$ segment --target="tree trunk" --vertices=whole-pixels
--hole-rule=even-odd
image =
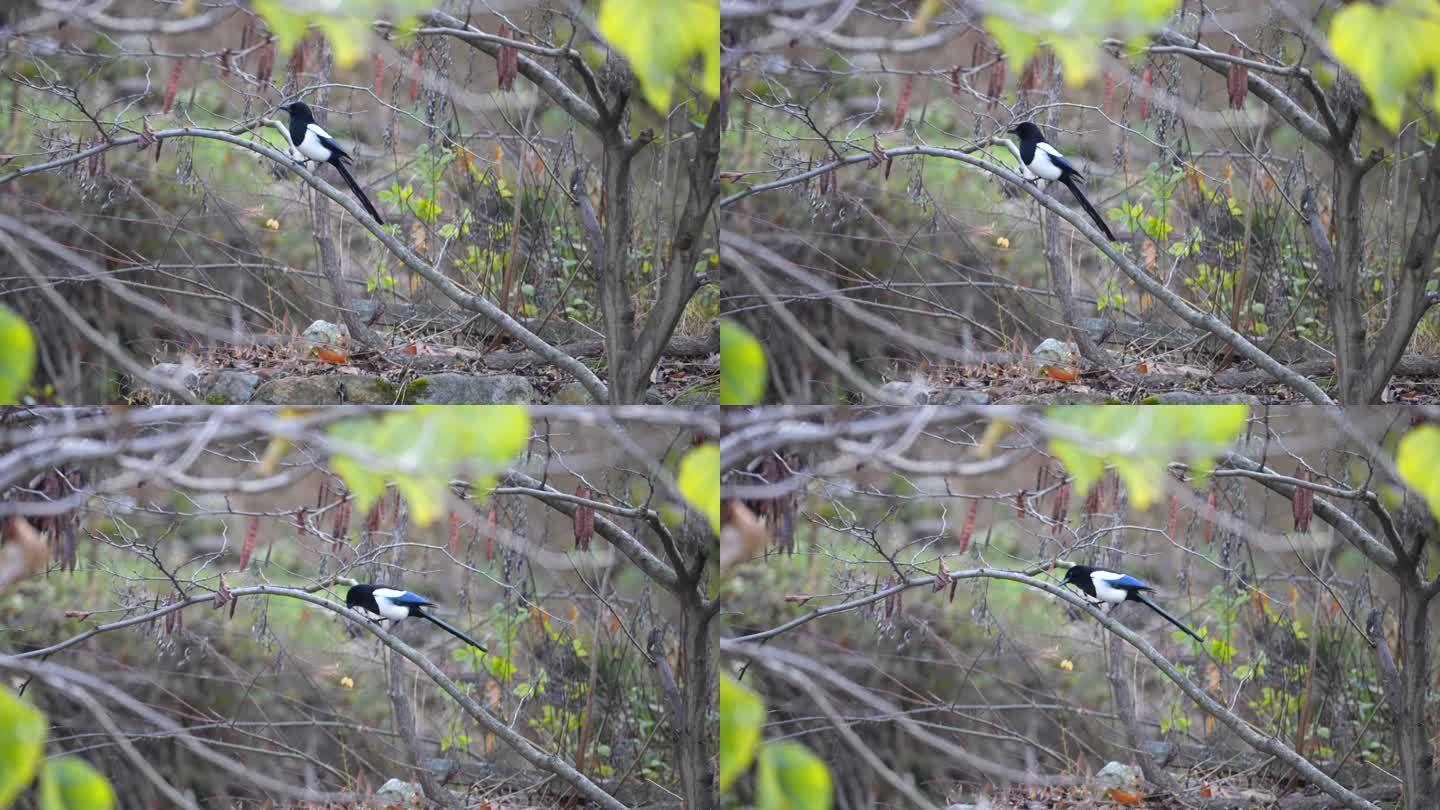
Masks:
[[[1404,659],[1400,677],[1402,715],[1394,719],[1400,773],[1408,806],[1418,807],[1432,799],[1439,785],[1435,783],[1432,749],[1425,721],[1429,665],[1428,601],[1418,580],[1402,584],[1399,637]]]
[[[681,634],[682,700],[681,715],[683,719],[675,742],[678,755],[678,766],[686,810],[712,810],[719,807],[718,796],[718,628],[712,620],[715,610],[703,597],[705,590],[702,580],[682,594]]]
[[[604,238],[602,262],[597,279],[601,308],[604,319],[610,377],[610,404],[642,404],[648,383],[648,375],[641,369],[633,349],[636,336],[634,302],[627,280],[630,239],[631,151],[619,135],[606,136],[603,167],[604,213],[603,232]]]

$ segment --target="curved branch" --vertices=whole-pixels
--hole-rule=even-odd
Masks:
[[[243,138],[229,131],[184,127],[119,138],[72,155],[22,169],[0,178],[0,186],[26,175],[75,163],[103,151],[123,145],[169,139],[195,137],[215,139],[251,150],[296,173],[302,180],[346,210],[408,268],[427,280],[463,309],[480,313],[539,356],[574,376],[598,402],[609,401],[608,387],[591,370],[577,359],[564,354],[546,342],[482,295],[469,293],[433,267],[377,222],[353,199],[292,161],[283,153],[260,143]]]
[[[1333,405],[1332,401],[1319,386],[1280,363],[1213,315],[1199,311],[1124,255],[1101,234],[1090,221],[1003,166],[973,156],[963,151],[924,146],[909,146],[885,150],[885,156],[923,155],[948,158],[980,168],[1006,180],[1034,198],[1044,207],[1071,224],[1138,285],[1162,302],[1190,325],[1213,334],[1230,346],[1241,356],[1269,372],[1278,381],[1290,387],[1316,404]],[[721,242],[743,245],[751,244],[748,239],[732,232],[721,232]],[[843,159],[821,168],[830,168],[871,160],[868,154]],[[786,178],[765,185],[772,189],[800,181]],[[742,193],[722,199],[722,205],[749,195]]]
[[[607,118],[578,95],[555,74],[524,54],[518,54],[517,71],[540,88],[568,113],[591,130],[597,132],[607,128]],[[432,27],[419,29],[418,33],[424,35],[442,35],[454,37],[493,57],[497,57],[502,46],[515,47],[519,50],[534,51],[532,47],[522,47],[503,38],[485,33],[446,13],[435,11],[424,16],[423,21]],[[553,49],[549,55],[563,56],[578,66],[584,77],[589,72],[578,52],[571,49]]]
[[[425,656],[377,624],[345,606],[313,594],[338,580],[332,582],[302,590],[266,585],[237,588],[230,591],[231,596],[282,596],[298,599],[329,610],[378,637],[386,646],[413,662],[481,726],[505,742],[533,765],[554,774],[571,785],[580,793],[608,810],[626,810],[625,806],[596,785],[558,756],[541,750],[515,731],[505,722],[491,715]],[[0,667],[38,673],[50,665],[30,662],[21,659],[50,654],[73,645],[98,633],[153,620],[168,613],[203,602],[215,602],[215,596],[209,594],[190,598],[142,615],[96,627],[85,633],[45,649],[14,656],[0,656]],[[115,700],[128,707],[133,699],[118,690]],[[162,726],[171,731],[183,731],[178,724],[166,719]],[[294,789],[277,781],[275,789]],[[220,756],[204,749],[212,757]],[[181,733],[182,740],[190,735]]]
[[[626,556],[650,578],[667,589],[674,591],[682,586],[682,572],[674,570],[655,555],[636,538],[618,525],[601,515],[595,514],[595,531]],[[518,492],[542,501],[551,508],[563,514],[573,517],[577,505],[572,497],[553,489],[539,480],[518,472],[511,472],[504,477],[506,481],[520,484],[528,489]]]
[[[1118,621],[1093,606],[1081,597],[1051,582],[1038,579],[1021,572],[987,568],[979,568],[949,573],[951,579],[993,578],[1011,581],[1044,591],[1087,613],[1108,630],[1123,639],[1148,659],[1193,701],[1255,749],[1270,754],[1296,771],[1346,807],[1355,810],[1378,810],[1376,806],[1333,780],[1325,773],[1276,738],[1265,736],[1211,697],[1199,686],[1185,676],[1147,641]],[[754,657],[762,648],[755,644],[732,639],[721,639],[721,649],[724,653]],[[932,584],[936,579],[933,575],[906,581],[897,587],[916,587]]]

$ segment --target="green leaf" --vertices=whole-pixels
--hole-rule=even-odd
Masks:
[[[757,810],[829,810],[833,797],[832,779],[827,766],[803,744],[792,741],[766,743],[761,749],[757,774]]]
[[[1067,84],[1073,86],[1084,84],[1096,76],[1101,52],[1099,43],[1105,33],[1130,34],[1132,43],[1144,43],[1144,31],[1159,27],[1170,17],[1178,4],[1177,0],[1112,0],[1082,3],[1070,2],[1058,3],[1053,0],[1011,0],[1003,6],[1008,14],[986,16],[982,21],[984,27],[999,44],[1011,69],[1018,75],[1042,45],[1048,46],[1058,58]],[[1132,58],[1141,52],[1132,47]],[[1023,21],[1023,27],[1015,21]]]
[[[354,458],[341,451],[332,457],[331,466],[350,488],[361,512],[368,510],[384,492],[387,481],[392,481],[407,499],[413,520],[420,526],[427,526],[443,512],[452,479],[463,477],[471,481],[473,490],[481,497],[493,487],[494,478],[529,442],[529,416],[524,407],[516,405],[486,406],[421,406],[387,413],[377,419],[354,419],[336,424],[329,430],[333,439],[366,449],[368,458]]]
[[[111,810],[115,805],[115,793],[106,778],[86,761],[78,756],[66,756],[48,761],[42,769],[39,794],[39,810]]]
[[[722,319],[720,326],[721,360],[721,384],[720,401],[722,405],[744,405],[758,403],[763,397],[768,383],[767,360],[764,348],[752,333],[738,323],[728,319]]]
[[[23,702],[8,689],[0,687],[0,807],[8,807],[15,798],[33,779],[42,755],[47,732],[47,722],[40,711]]]
[[[719,476],[720,454],[718,444],[709,441],[687,452],[680,463],[677,483],[680,490],[690,504],[708,518],[713,532],[718,536],[720,529],[720,485]]]
[[[720,791],[726,791],[734,781],[749,768],[760,740],[766,710],[760,696],[740,683],[728,674],[722,674],[719,688],[720,728]]]
[[[1434,46],[1440,39],[1440,4],[1432,0],[1397,0],[1381,8],[1367,3],[1349,4],[1335,13],[1330,24],[1330,45],[1339,61],[1356,75],[1370,97],[1377,119],[1392,131],[1399,129],[1406,93],[1423,83],[1426,74],[1435,72],[1433,104],[1440,110],[1440,50]]]
[[[1396,467],[1405,484],[1425,498],[1436,517],[1440,520],[1440,427],[1433,425],[1423,425],[1410,431],[1399,442],[1397,448]]]
[[[703,71],[700,90],[711,98],[718,97],[720,86],[720,59],[719,50],[720,20],[718,0],[604,0],[597,14],[597,25],[603,37],[625,56],[640,83],[645,100],[659,112],[668,112],[678,76],[697,58],[702,59]]]
[[[1216,454],[1228,448],[1244,428],[1249,411],[1246,405],[1220,405],[1216,406],[1090,406],[1051,408],[1046,414],[1059,427],[1080,437],[1055,436],[1049,442],[1050,451],[1060,460],[1074,480],[1075,494],[1083,498],[1100,478],[1105,465],[1112,466],[1128,488],[1132,502],[1142,510],[1160,496],[1169,461],[1186,460],[1199,475],[1208,474]]]
[[[0,404],[16,404],[20,395],[29,387],[34,370],[36,348],[33,335],[27,323],[8,307],[0,304]]]

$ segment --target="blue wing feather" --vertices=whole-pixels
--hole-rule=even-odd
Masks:
[[[1151,585],[1130,575],[1126,574],[1121,576],[1117,579],[1109,580],[1108,584],[1117,588],[1130,588],[1146,590],[1154,590]]]
[[[407,591],[397,597],[390,600],[395,604],[405,606],[426,606],[436,604],[412,592]]]

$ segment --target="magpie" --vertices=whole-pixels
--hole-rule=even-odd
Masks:
[[[279,107],[290,115],[289,136],[293,147],[306,159],[333,165],[368,212],[379,224],[384,225],[384,221],[342,162],[351,160],[351,156],[321,127],[314,120],[311,110],[304,102],[296,101]]]
[[[1203,644],[1204,640],[1175,617],[1158,606],[1146,596],[1145,592],[1155,590],[1152,586],[1130,575],[1076,564],[1067,571],[1062,583],[1076,585],[1089,599],[1116,604],[1129,600],[1143,603],[1167,620]]]
[[[1076,180],[1083,181],[1083,176],[1053,147],[1044,141],[1042,130],[1033,122],[1023,122],[1009,132],[1019,136],[1022,172],[1028,179],[1041,178],[1047,180],[1058,180],[1069,188],[1073,195],[1111,242],[1118,241],[1099,214],[1077,185]]]
[[[418,617],[427,619],[458,638],[475,647],[483,653],[488,653],[487,648],[450,624],[421,609],[436,604],[412,592],[377,584],[360,584],[349,587],[346,597],[347,607],[361,609],[378,615],[386,619],[397,620],[409,617]]]

